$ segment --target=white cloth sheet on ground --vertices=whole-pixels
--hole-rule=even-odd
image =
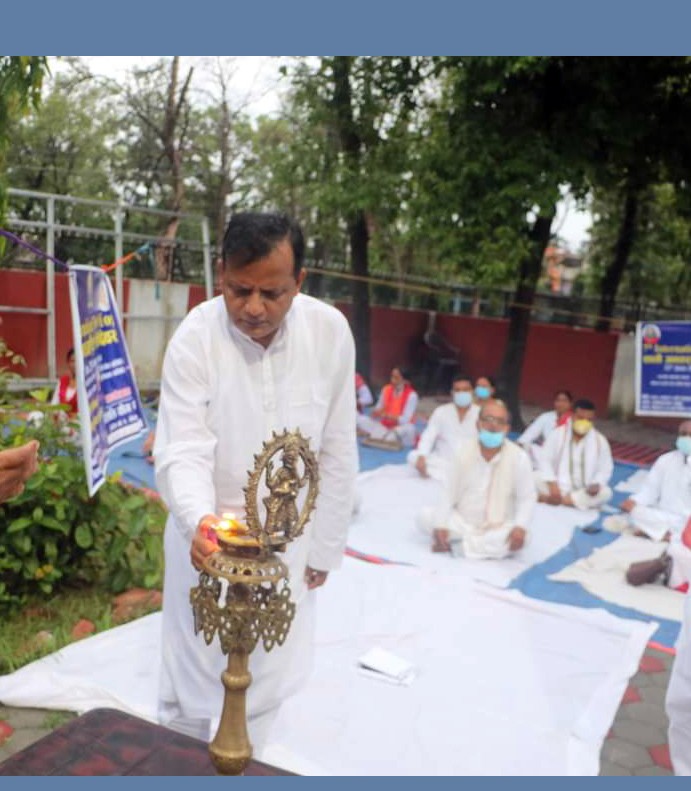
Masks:
[[[525,547],[514,556],[498,560],[475,560],[431,552],[431,539],[422,532],[415,522],[420,509],[438,507],[442,491],[441,484],[433,479],[424,479],[408,465],[387,465],[369,472],[361,473],[357,479],[358,511],[349,531],[348,546],[360,552],[384,557],[389,560],[411,564],[430,570],[470,577],[500,587],[507,587],[514,578],[536,563],[540,563],[568,544],[575,526],[588,524],[596,518],[597,511],[581,511],[563,506],[537,505],[529,528],[529,539]]]
[[[528,599],[516,591],[501,591],[458,577],[398,566],[382,567],[346,558],[342,570],[334,573],[318,598],[315,672],[302,690],[284,703],[261,758],[305,774],[414,774],[593,775],[598,773],[600,749],[629,680],[635,672],[654,625],[617,618],[603,611],[585,610]],[[107,705],[150,719],[155,718],[161,616],[156,614],[86,639],[0,679],[0,700],[7,705],[64,708],[81,712]],[[355,662],[365,651],[377,645],[413,662],[420,672],[410,687],[388,685],[359,675]]]
[[[630,586],[625,579],[626,571],[632,563],[651,560],[660,556],[667,545],[630,535],[622,535],[610,544],[594,550],[592,554],[577,561],[549,577],[551,581],[579,583],[590,593],[606,601],[643,612],[655,617],[681,621],[683,616],[684,594],[659,584],[649,584],[641,586]]]

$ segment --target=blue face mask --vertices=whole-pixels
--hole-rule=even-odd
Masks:
[[[472,402],[472,393],[465,391],[453,392],[453,399],[456,406],[460,408],[464,408],[469,406]]]
[[[488,449],[494,449],[500,447],[504,440],[505,436],[504,432],[493,432],[485,429],[481,429],[478,434],[478,439],[483,446]]]
[[[687,436],[678,436],[676,442],[676,446],[679,451],[686,456],[691,456],[691,437]]]
[[[489,388],[485,386],[475,386],[475,393],[478,399],[486,399],[490,397],[491,393]]]

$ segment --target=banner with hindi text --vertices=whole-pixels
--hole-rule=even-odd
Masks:
[[[106,274],[98,268],[73,264],[69,270],[69,282],[77,376],[78,401],[83,453],[90,496],[94,494],[106,478],[109,452],[118,446],[140,435],[148,429],[134,375],[111,284]]]
[[[681,321],[638,322],[636,328],[636,414],[644,416],[691,418],[691,322]]]

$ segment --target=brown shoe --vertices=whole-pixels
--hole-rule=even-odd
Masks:
[[[658,582],[666,585],[671,571],[672,559],[665,553],[659,558],[647,561],[643,561],[631,564],[626,574],[626,579],[629,584],[636,586]]]

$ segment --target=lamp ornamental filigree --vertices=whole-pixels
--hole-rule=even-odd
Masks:
[[[318,491],[318,464],[308,442],[298,431],[290,432],[286,430],[264,443],[261,453],[254,456],[254,470],[248,473],[248,483],[245,489],[245,523],[239,522],[227,514],[222,529],[217,530],[219,550],[208,557],[200,574],[198,585],[190,590],[190,599],[194,615],[195,634],[201,632],[208,646],[217,635],[222,652],[228,656],[227,669],[220,675],[225,690],[222,714],[218,730],[209,747],[211,758],[219,774],[242,774],[251,759],[252,749],[248,736],[246,718],[246,693],[252,679],[248,668],[249,656],[260,641],[267,652],[283,644],[288,634],[295,612],[288,583],[288,568],[275,553],[284,551],[289,543],[301,535],[313,511]],[[266,514],[263,523],[260,514],[260,498]],[[301,506],[297,501],[304,488],[305,496]],[[276,458],[280,456],[280,466],[276,466]],[[261,497],[262,487],[268,493]]]

